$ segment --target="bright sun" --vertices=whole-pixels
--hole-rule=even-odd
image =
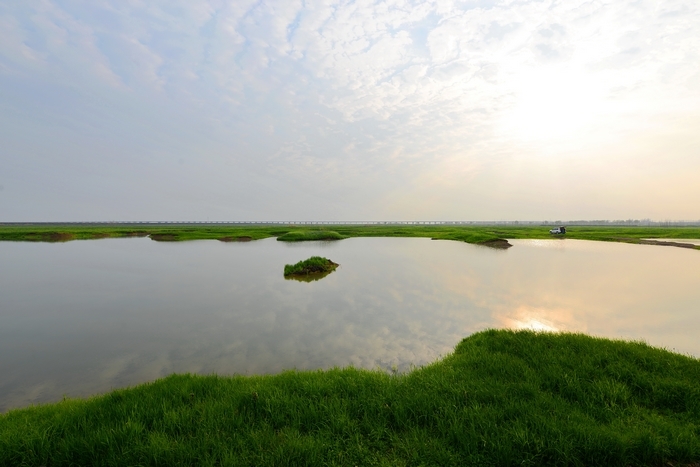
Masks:
[[[518,81],[513,86],[516,97],[516,104],[504,117],[502,124],[503,129],[508,136],[527,141],[548,141],[573,138],[588,125],[592,123],[602,112],[601,88],[583,72],[553,67],[542,67],[518,75]]]

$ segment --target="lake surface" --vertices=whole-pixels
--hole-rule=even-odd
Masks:
[[[180,372],[231,374],[275,373],[287,369],[314,369],[344,366],[405,370],[429,363],[450,352],[462,338],[489,327],[579,331],[606,337],[641,340],[682,353],[700,357],[700,251],[667,247],[567,240],[513,241],[510,250],[496,250],[458,242],[408,238],[352,238],[337,242],[288,244],[271,239],[245,243],[202,241],[162,243],[142,238],[66,242],[57,244],[0,242],[0,411],[41,402],[60,400],[62,396],[86,396]],[[283,279],[283,266],[316,255],[326,256],[341,266],[329,276],[311,284]]]
[[[700,239],[688,239],[662,238],[650,238],[647,240],[670,242],[687,243],[695,245],[700,245]]]

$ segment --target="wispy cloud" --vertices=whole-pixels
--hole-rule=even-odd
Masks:
[[[449,1],[375,0],[261,1],[99,1],[84,5],[54,0],[0,6],[0,79],[12,93],[0,117],[8,121],[22,107],[21,133],[2,135],[17,149],[5,158],[26,157],[22,141],[47,131],[37,123],[49,115],[54,129],[82,120],[86,128],[101,125],[103,138],[72,126],[70,137],[90,153],[116,154],[102,149],[116,140],[143,161],[177,177],[198,173],[189,190],[204,190],[195,197],[223,217],[249,216],[252,208],[262,218],[284,211],[309,218],[316,215],[289,201],[287,208],[272,207],[265,197],[244,209],[236,204],[237,193],[259,186],[293,187],[326,215],[342,205],[336,216],[488,218],[565,217],[664,217],[663,207],[650,208],[647,185],[662,175],[676,207],[665,216],[692,217],[693,208],[682,200],[698,191],[673,182],[672,164],[696,170],[700,98],[700,5],[690,0]],[[620,174],[633,162],[646,166],[634,180],[613,179],[602,202],[587,189],[601,177],[598,166]],[[230,190],[229,208],[220,206],[221,189],[213,190],[208,182],[232,171],[246,183]],[[543,187],[574,185],[565,203],[540,198]],[[158,197],[158,183],[145,187],[137,177],[124,179],[130,190],[144,197]],[[152,217],[168,200],[134,210],[134,217]],[[16,211],[43,212],[41,194]],[[124,176],[114,155],[103,155],[96,160]],[[621,197],[611,186],[621,182],[638,202]],[[465,207],[455,199],[480,198],[479,207]],[[674,148],[659,155],[642,149],[650,147]],[[66,170],[64,175],[81,185],[80,176]],[[65,216],[81,218],[81,213],[65,208]],[[51,160],[48,142],[42,160]],[[47,96],[41,104],[36,100],[37,92]],[[193,162],[187,170],[177,160]],[[99,216],[98,205],[87,217]],[[10,187],[0,196],[10,200]],[[32,179],[27,171],[16,176]],[[495,195],[492,186],[504,188]]]

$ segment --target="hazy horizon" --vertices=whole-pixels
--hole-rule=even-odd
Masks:
[[[700,28],[700,3],[689,0],[536,0],[238,1],[101,1],[33,0],[0,4],[0,222],[147,220],[478,220],[482,221],[640,219],[663,221],[700,219]]]
[[[685,227],[700,226],[700,220],[662,220],[640,219],[619,219],[571,220],[565,219],[547,220],[453,220],[431,219],[396,220],[397,219],[368,220],[352,219],[338,220],[298,219],[279,220],[274,219],[252,220],[221,219],[203,220],[123,220],[65,221],[0,221],[0,225],[136,225],[140,224],[153,225],[188,225],[192,224],[211,225],[351,225],[445,225],[487,226],[491,225],[524,226],[556,226],[560,225],[577,226],[616,226]]]

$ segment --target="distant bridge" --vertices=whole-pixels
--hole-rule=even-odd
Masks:
[[[551,225],[606,226],[654,226],[667,227],[700,226],[700,220],[694,221],[654,221],[646,220],[597,220],[587,221],[583,220],[565,221],[558,220],[528,221],[478,221],[420,220],[260,220],[256,221],[252,220],[178,221],[88,221],[66,222],[0,222],[0,225],[12,226],[31,225],[84,225],[88,226],[121,225],[177,225],[181,226],[188,225],[244,225],[267,226],[282,225],[286,226],[303,225],[448,225],[463,226],[467,225],[482,226],[523,226],[536,225],[547,226]]]

